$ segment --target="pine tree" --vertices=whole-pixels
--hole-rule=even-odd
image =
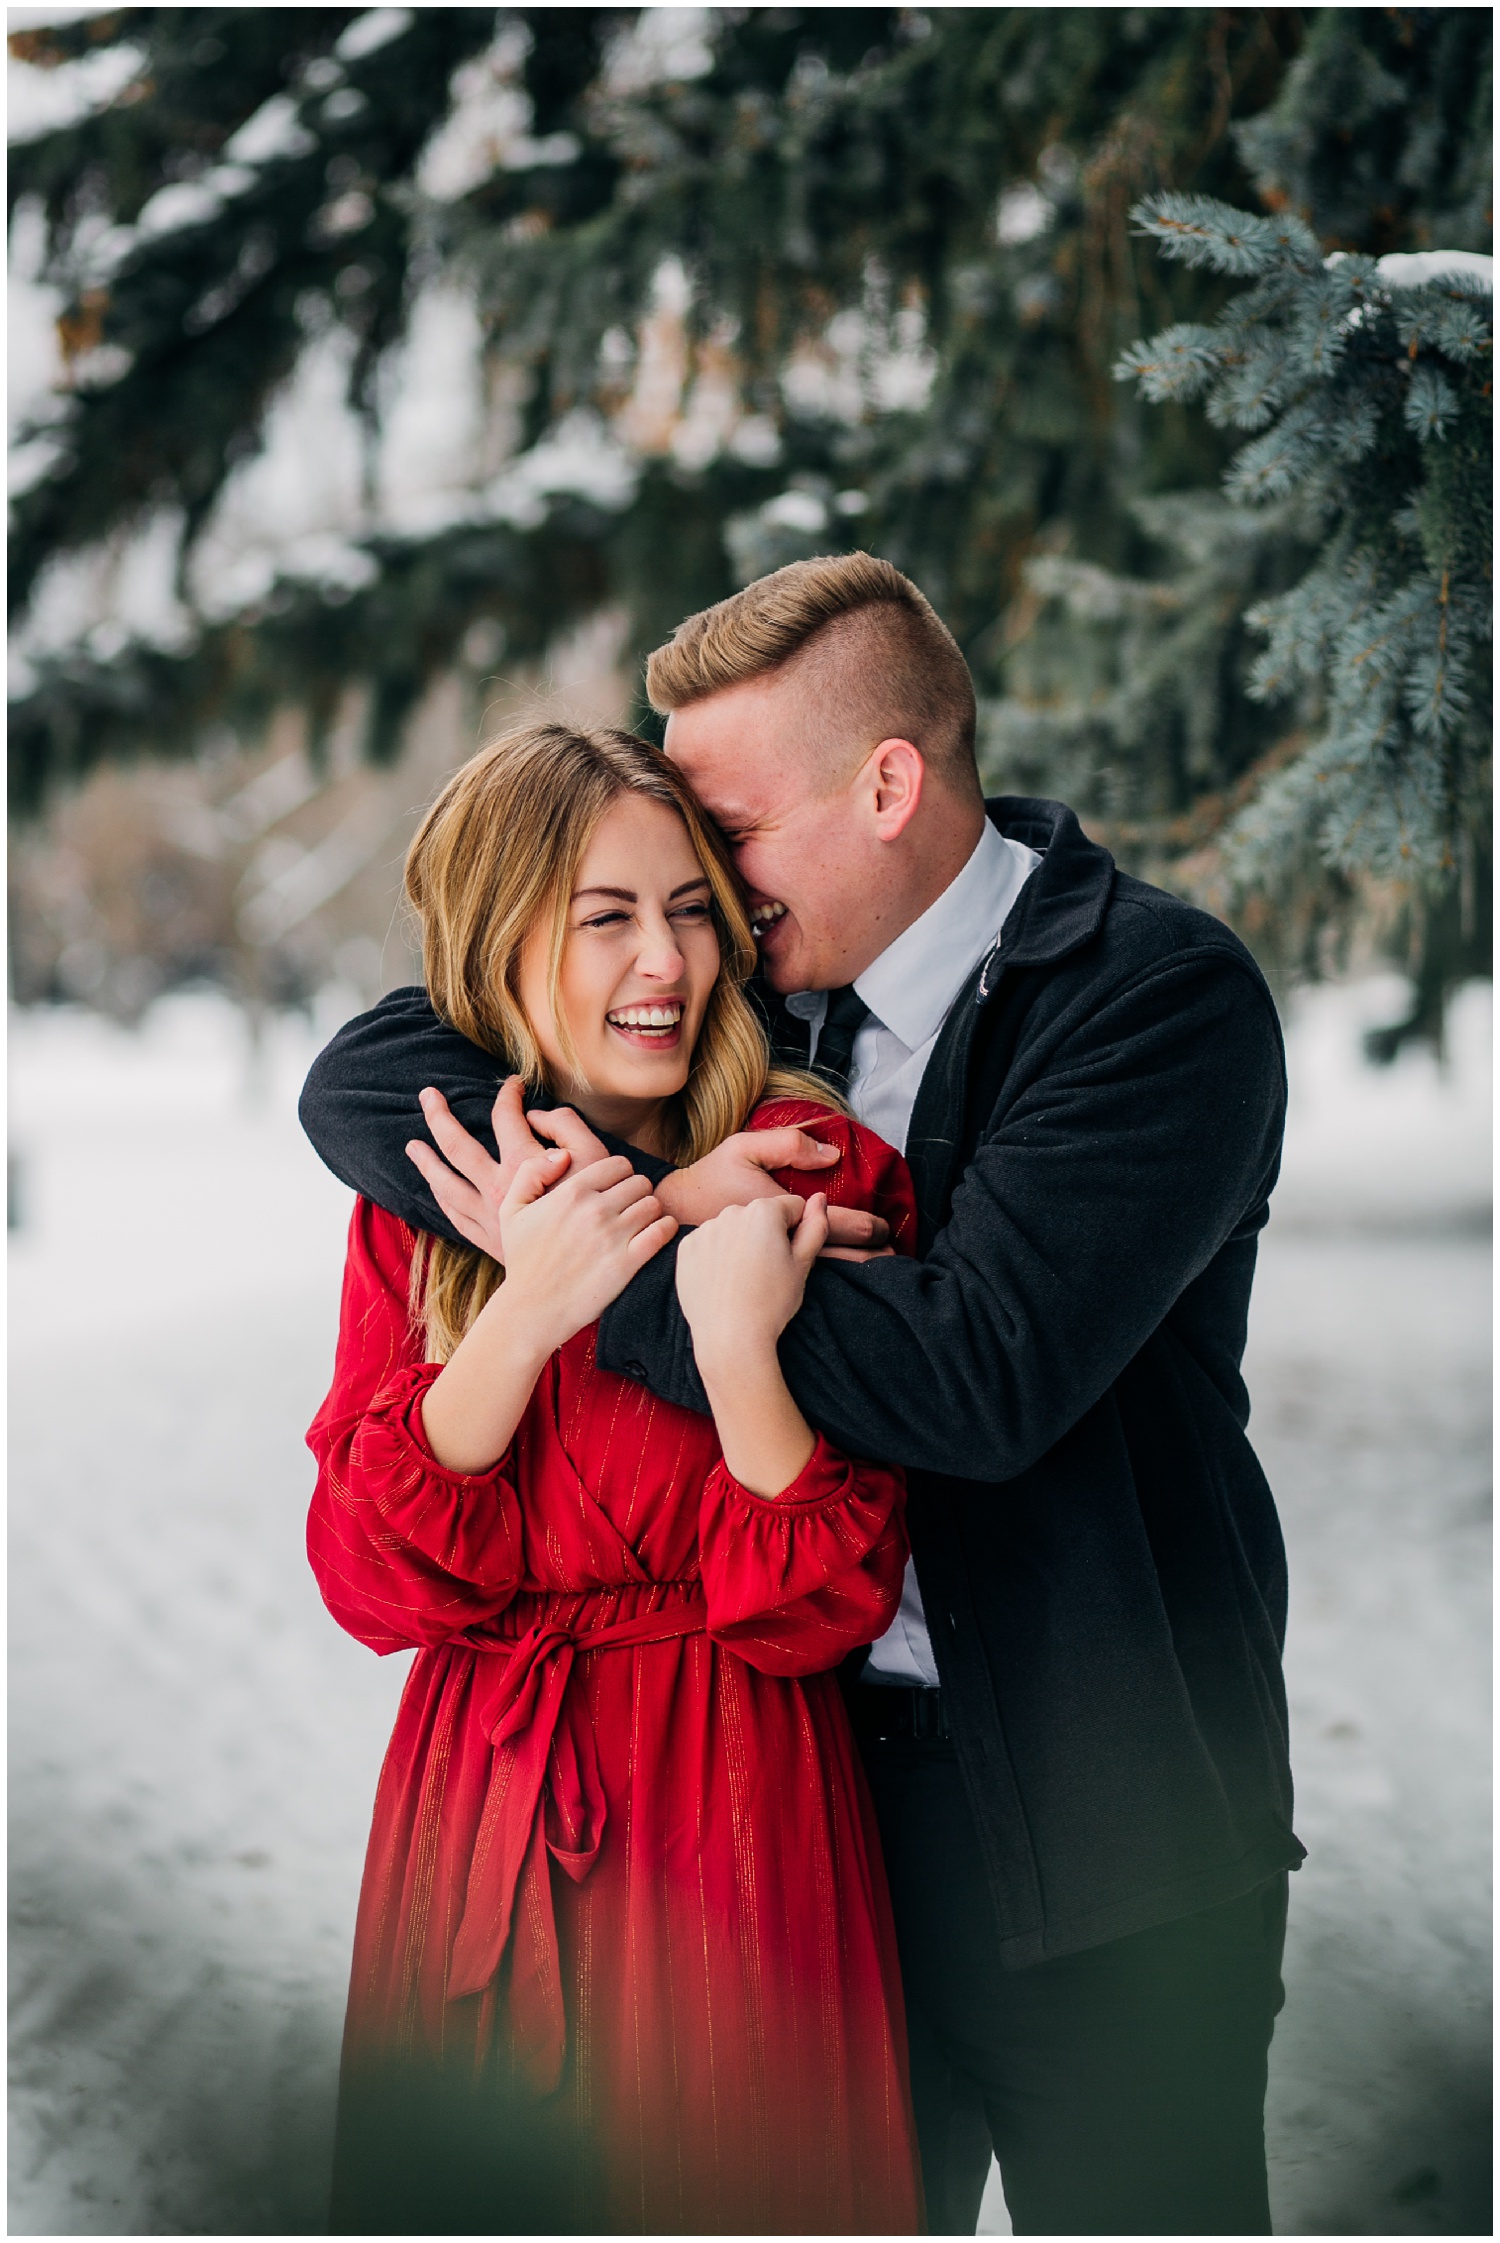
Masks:
[[[101,115],[12,151],[12,201],[41,202],[49,234],[45,275],[72,294],[62,327],[74,384],[15,512],[11,600],[21,609],[46,563],[125,530],[159,506],[181,510],[184,564],[230,470],[258,444],[267,407],[307,338],[336,325],[353,335],[355,403],[374,414],[378,360],[422,279],[458,276],[474,291],[494,353],[525,381],[523,451],[582,408],[617,423],[665,262],[688,275],[687,341],[697,375],[725,366],[737,398],[733,429],[707,458],[638,451],[626,503],[605,507],[559,493],[538,519],[469,525],[421,539],[369,537],[366,589],[291,581],[179,652],[131,644],[101,663],[81,648],[43,663],[12,716],[18,801],[103,754],[192,748],[213,717],[248,728],[288,694],[321,716],[351,673],[371,681],[371,745],[388,752],[422,683],[451,661],[476,617],[499,621],[517,657],[605,599],[624,604],[638,650],[753,569],[796,553],[863,542],[888,552],[928,585],[983,671],[1027,546],[1052,523],[1077,522],[1109,561],[1130,550],[1120,466],[1137,458],[1155,482],[1212,470],[1218,454],[1185,414],[1166,428],[1110,388],[1109,363],[1147,305],[1161,317],[1214,304],[1197,275],[1159,277],[1129,243],[1129,202],[1152,184],[1238,181],[1228,125],[1276,90],[1294,26],[1273,11],[712,10],[706,66],[623,82],[614,62],[639,11],[422,9],[374,52],[349,54],[357,11],[138,9],[23,36],[23,53],[46,62],[116,42],[139,50],[140,71]],[[449,112],[451,78],[492,34],[512,47],[514,91],[525,115],[493,169],[447,203],[414,190],[420,148]],[[163,189],[186,197],[178,224],[129,231]]]
[[[1146,201],[1136,215],[1170,256],[1253,280],[1211,326],[1180,324],[1125,353],[1118,370],[1155,401],[1204,399],[1216,424],[1259,433],[1236,455],[1225,482],[1231,500],[1250,505],[1293,499],[1321,550],[1298,584],[1248,613],[1270,642],[1252,670],[1251,693],[1269,702],[1300,695],[1319,736],[1241,812],[1225,837],[1229,867],[1242,878],[1262,877],[1285,854],[1289,835],[1314,824],[1327,860],[1347,870],[1435,874],[1455,868],[1462,834],[1482,817],[1489,706],[1492,325],[1488,271],[1440,254],[1384,261],[1337,253],[1325,262],[1316,238],[1296,217],[1253,218],[1205,198],[1167,194]]]
[[[1371,871],[1439,890],[1486,831],[1490,701],[1490,284],[1481,259],[1391,258],[1392,278],[1372,258],[1323,254],[1301,220],[1258,218],[1202,198],[1166,194],[1139,206],[1141,226],[1172,256],[1254,280],[1213,325],[1178,324],[1123,354],[1118,370],[1154,402],[1205,400],[1215,425],[1260,433],[1229,464],[1226,503],[1207,496],[1137,502],[1137,521],[1183,564],[1178,581],[1126,580],[1085,564],[1039,560],[1027,572],[1034,592],[1113,641],[1113,676],[1100,673],[1062,708],[1005,704],[990,713],[1001,759],[1072,760],[1079,788],[1128,820],[1147,806],[1118,792],[1120,771],[1139,773],[1138,747],[1151,725],[1176,718],[1185,776],[1220,788],[1158,824],[1158,856],[1217,828],[1217,865],[1234,895],[1288,888],[1311,836],[1323,861],[1343,873]],[[1244,680],[1249,701],[1292,706],[1296,721],[1251,768],[1259,786],[1243,808],[1222,792],[1238,743],[1222,725],[1217,676],[1242,624],[1270,638]],[[1296,552],[1317,557],[1293,585],[1257,599],[1262,584]]]
[[[1212,425],[1253,438],[1226,465],[1223,492],[1135,502],[1135,520],[1156,546],[1146,570],[1128,577],[1062,558],[1033,559],[1026,572],[1037,615],[1010,669],[1010,694],[987,711],[992,766],[1015,782],[1062,771],[1125,857],[1239,921],[1274,972],[1314,968],[1328,935],[1382,916],[1417,985],[1411,1018],[1371,1045],[1388,1058],[1407,1034],[1439,1035],[1446,987],[1488,964],[1491,319],[1485,172],[1478,143],[1438,131],[1439,94],[1488,116],[1488,79],[1463,71],[1465,24],[1437,22],[1406,90],[1365,42],[1354,11],[1322,17],[1273,110],[1236,131],[1273,218],[1192,196],[1161,194],[1136,207],[1142,233],[1175,259],[1250,283],[1211,324],[1180,323],[1126,352],[1115,372],[1167,407],[1205,400]],[[1450,253],[1368,255],[1392,240],[1443,243]],[[1418,43],[1400,19],[1383,27],[1398,61]],[[1154,731],[1175,753],[1153,764],[1146,745]],[[1294,196],[1324,198],[1303,217],[1288,208]],[[1360,201],[1379,178],[1386,200]]]
[[[619,487],[607,494],[533,484],[530,501],[420,536],[356,533],[364,582],[293,579],[182,645],[39,657],[12,715],[14,794],[27,802],[103,755],[194,750],[216,723],[250,736],[278,704],[306,707],[317,735],[350,677],[369,682],[369,745],[389,754],[423,685],[456,664],[476,620],[498,624],[517,660],[605,602],[624,609],[634,652],[753,572],[805,552],[868,545],[914,573],[956,629],[981,686],[993,773],[1074,797],[1126,859],[1181,880],[1287,751],[1287,713],[1245,691],[1258,646],[1244,615],[1297,583],[1325,542],[1301,487],[1255,511],[1214,495],[1241,438],[1186,397],[1158,405],[1110,378],[1119,353],[1144,331],[1213,325],[1246,299],[1214,265],[1161,260],[1129,212],[1164,191],[1301,214],[1326,254],[1487,245],[1488,25],[1480,11],[718,9],[700,19],[702,52],[648,63],[641,10],[130,9],[21,37],[35,62],[128,45],[141,59],[123,91],[94,117],[13,150],[12,201],[42,212],[74,386],[42,430],[15,517],[11,592],[20,614],[48,564],[175,509],[187,586],[195,541],[294,364],[319,333],[348,333],[353,400],[377,442],[383,363],[421,288],[440,276],[468,288],[521,409],[519,463],[541,462],[552,435],[590,417],[620,445],[668,273],[678,276],[687,383],[662,435],[625,442]],[[484,67],[513,104],[491,159],[442,195],[424,184],[423,154]],[[1281,821],[1266,846],[1311,925],[1337,880]],[[1406,429],[1406,466],[1449,456],[1454,427],[1427,445]],[[719,420],[693,414],[719,385]],[[1465,744],[1463,804],[1477,784]]]

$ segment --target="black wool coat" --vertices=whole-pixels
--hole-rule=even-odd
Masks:
[[[987,806],[995,825],[1043,854],[991,951],[953,1005],[923,1079],[907,1142],[921,1219],[918,1258],[819,1264],[780,1351],[787,1382],[809,1420],[847,1450],[905,1466],[915,1567],[1008,1963],[1021,1967],[1217,1904],[1296,1862],[1281,1656],[1286,1610],[1285,1554],[1270,1491],[1247,1439],[1248,1397],[1239,1371],[1256,1250],[1279,1160],[1286,1090],[1280,1031],[1268,988],[1242,944],[1217,920],[1122,873],[1059,803],[1003,797]],[[498,1065],[437,1020],[421,990],[400,990],[343,1030],[313,1067],[300,1108],[308,1136],[337,1175],[414,1225],[451,1234],[402,1148],[421,1128],[414,1092],[436,1082],[466,1126],[485,1137]],[[599,1361],[675,1401],[706,1410],[667,1248],[604,1315]]]

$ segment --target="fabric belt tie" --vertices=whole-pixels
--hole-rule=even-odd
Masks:
[[[495,1751],[448,1976],[448,2000],[487,1993],[512,1941],[523,1883],[527,1942],[513,1957],[508,2007],[519,2066],[537,2093],[551,2093],[560,2085],[565,2049],[565,2015],[548,1856],[575,1882],[582,1882],[599,1854],[607,1813],[590,1721],[563,1717],[565,1696],[577,1653],[671,1641],[705,1631],[708,1617],[702,1589],[694,1582],[689,1596],[664,1609],[592,1628],[540,1619],[510,1644],[491,1638],[473,1647],[508,1654],[489,1688],[494,1692],[480,1712]]]

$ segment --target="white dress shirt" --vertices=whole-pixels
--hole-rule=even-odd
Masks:
[[[946,1017],[970,974],[992,948],[1026,880],[1041,859],[1037,852],[1005,837],[987,820],[970,859],[944,892],[852,984],[871,1012],[854,1039],[848,1100],[856,1118],[903,1152],[921,1080]],[[938,1675],[913,1567],[908,1559],[899,1613],[873,1649],[864,1676],[869,1681],[937,1686]],[[790,995],[786,1009],[812,1025],[813,1057],[827,1005],[826,991]]]

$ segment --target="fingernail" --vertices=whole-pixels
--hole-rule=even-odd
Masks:
[[[434,1089],[430,1086],[426,1086],[419,1093],[419,1102],[425,1105],[427,1101],[435,1095]]]

